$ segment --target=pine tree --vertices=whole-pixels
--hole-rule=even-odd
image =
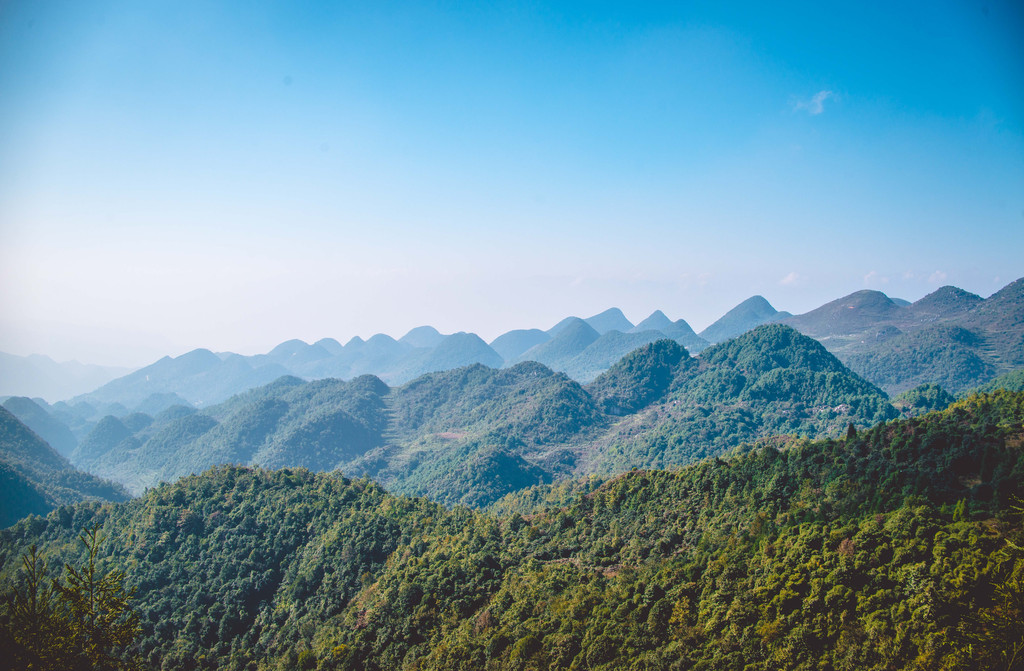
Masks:
[[[65,563],[63,581],[48,580],[45,564],[34,545],[22,559],[23,576],[22,585],[6,595],[0,644],[9,649],[11,669],[96,669],[111,670],[134,669],[137,665],[133,659],[124,659],[124,654],[135,640],[140,630],[137,615],[131,610],[130,601],[134,592],[123,589],[124,573],[117,570],[101,574],[97,566],[97,556],[102,537],[97,526],[82,533],[79,538],[88,551],[88,562],[80,569]]]

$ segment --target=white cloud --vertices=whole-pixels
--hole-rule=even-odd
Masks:
[[[947,277],[947,273],[937,270],[931,274],[928,279],[929,282],[935,284],[941,283],[946,281]]]
[[[889,277],[881,275],[877,271],[873,270],[864,276],[863,281],[865,286],[882,285],[889,283]]]
[[[794,286],[800,284],[804,278],[800,275],[794,271],[788,274],[784,277],[779,280],[779,284],[785,286]]]
[[[798,100],[794,102],[794,110],[803,110],[812,115],[820,115],[824,110],[824,105],[825,101],[830,99],[834,100],[838,100],[838,96],[831,90],[822,90],[817,93],[808,100]]]

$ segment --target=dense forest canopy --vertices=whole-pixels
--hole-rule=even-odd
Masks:
[[[848,432],[844,437],[814,441],[798,438],[767,440],[679,470],[634,470],[603,483],[550,485],[516,494],[489,513],[395,496],[369,481],[294,469],[276,471],[225,466],[157,488],[128,503],[65,506],[0,532],[0,560],[8,584],[21,584],[17,565],[34,543],[53,571],[86,560],[76,536],[96,524],[106,538],[96,562],[103,570],[120,570],[131,589],[142,632],[126,653],[155,668],[534,669],[1018,668],[1024,566],[1021,520],[1012,503],[1024,493],[1024,394],[1003,391],[959,401],[946,410]]]

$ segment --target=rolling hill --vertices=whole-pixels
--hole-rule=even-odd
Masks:
[[[813,436],[841,434],[850,423],[863,427],[898,415],[881,391],[850,372],[818,343],[786,326],[767,325],[692,357],[675,341],[661,339],[631,353],[586,387],[539,363],[527,361],[508,368],[490,368],[480,364],[424,375],[395,389],[367,375],[347,382],[331,379],[309,382],[290,376],[205,409],[176,406],[152,418],[140,414],[102,419],[72,455],[76,464],[126,485],[134,492],[222,463],[332,470],[371,477],[395,492],[427,496],[442,502],[483,506],[519,487],[592,473],[611,474],[638,467],[681,465],[729,450],[738,443],[782,432]],[[597,336],[591,327],[580,319],[548,342],[571,342],[574,335]],[[592,341],[624,335],[614,330]]]
[[[372,482],[297,469],[267,470],[224,466],[153,489],[140,499],[113,505],[80,504],[0,530],[0,573],[20,590],[27,587],[13,575],[32,545],[52,572],[88,561],[77,534],[96,524],[104,537],[97,554],[102,571],[122,570],[142,627],[136,643],[122,653],[139,665],[210,668],[330,668],[360,670],[484,668],[591,669],[661,668],[748,669],[799,668],[911,668],[932,663],[950,668],[1010,668],[1007,653],[1023,643],[1015,615],[1022,592],[1024,530],[1010,503],[1024,493],[1024,395],[1003,392],[959,402],[944,411],[848,433],[840,439],[768,441],[677,470],[632,470],[600,485],[538,485],[501,503],[516,509],[516,499],[561,502],[500,516],[389,494]],[[763,367],[748,343],[718,354],[753,372]],[[27,642],[15,611],[5,606],[0,640]],[[9,663],[24,667],[32,649],[7,644]],[[806,348],[790,364],[820,356]]]

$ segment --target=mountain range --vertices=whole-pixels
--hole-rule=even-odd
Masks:
[[[1022,277],[985,299],[952,286],[943,287],[911,304],[900,304],[878,291],[859,291],[804,314],[778,320],[818,340],[853,370],[890,393],[897,393],[925,383],[936,383],[954,394],[982,384],[996,376],[1024,366],[1024,281]]]
[[[674,340],[663,339],[638,347],[586,386],[536,361],[524,361],[502,369],[477,364],[423,375],[401,386],[391,387],[375,376],[307,381],[290,375],[203,409],[178,404],[152,415],[124,410],[107,415],[94,424],[70,455],[75,466],[121,483],[134,492],[222,463],[332,470],[371,477],[395,492],[427,496],[443,502],[480,506],[524,487],[587,474],[612,474],[630,469],[681,465],[727,451],[738,443],[777,434],[838,435],[850,425],[865,427],[900,415],[883,392],[854,374],[814,340],[782,325],[763,325],[735,339],[707,348],[696,358]],[[555,338],[593,337],[593,328],[581,319],[564,324]]]
[[[168,357],[71,398],[60,411],[96,420],[109,411],[136,410],[152,414],[179,402],[203,408],[288,374],[309,380],[332,377],[346,379],[372,373],[391,385],[401,385],[423,374],[479,363],[496,368],[530,360],[540,362],[585,384],[593,380],[631,350],[663,338],[673,339],[695,356],[711,344],[726,341],[764,323],[782,322],[820,341],[854,371],[893,395],[923,384],[936,383],[957,394],[1024,365],[1024,303],[1021,279],[985,299],[952,286],[943,287],[914,303],[864,289],[800,315],[776,310],[763,296],[753,296],[732,309],[697,335],[684,320],[673,321],[658,310],[634,326],[617,307],[585,319],[567,317],[549,329],[515,329],[487,343],[473,333],[442,334],[431,326],[416,327],[397,340],[382,333],[365,340],[356,336],[343,345],[330,337],[309,344],[300,340],[285,341],[266,354],[249,356],[198,349],[174,358]],[[23,374],[8,373],[6,377],[9,393],[39,398]],[[0,374],[11,361],[44,361],[42,357],[21,358],[0,355]]]
[[[46,398],[53,402],[89,392],[106,383],[130,372],[128,368],[82,364],[76,361],[58,363],[46,355],[34,354],[25,357],[0,352],[0,397],[14,395]]]

